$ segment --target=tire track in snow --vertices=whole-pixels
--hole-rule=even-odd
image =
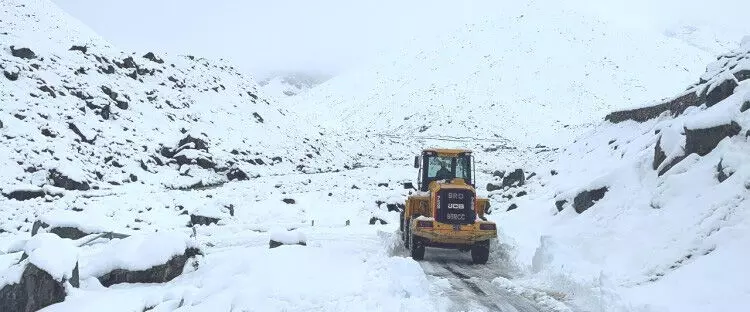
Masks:
[[[427,275],[436,282],[442,279],[447,279],[450,284],[451,288],[444,291],[454,304],[448,311],[490,311],[513,312],[540,312],[539,308],[529,300],[520,296],[506,291],[492,284],[491,280],[500,275],[496,267],[489,265],[473,265],[464,253],[453,250],[428,249],[430,259],[423,260],[420,264]]]

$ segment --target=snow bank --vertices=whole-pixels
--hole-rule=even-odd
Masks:
[[[124,239],[113,241],[97,253],[82,259],[81,275],[97,277],[117,269],[122,269],[132,271],[146,270],[154,266],[164,264],[173,257],[184,253],[186,249],[197,246],[187,235],[175,232],[159,232],[155,233],[134,235]]]
[[[272,229],[270,239],[273,241],[287,245],[303,243],[307,243],[306,235],[302,231],[298,230],[287,230],[283,228],[277,228],[273,230]]]

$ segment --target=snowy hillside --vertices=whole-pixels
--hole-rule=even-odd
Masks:
[[[46,1],[3,1],[0,16],[0,41],[3,45],[0,55],[0,102],[4,103],[0,109],[0,154],[5,155],[0,161],[4,169],[3,194],[12,193],[17,186],[34,189],[52,180],[52,186],[81,190],[135,182],[177,187],[212,184],[262,174],[310,170],[332,169],[334,155],[324,147],[319,129],[294,124],[297,117],[264,97],[252,79],[242,76],[232,66],[191,56],[168,57],[151,53],[124,53],[116,50],[83,26]]]
[[[622,107],[635,106],[676,93],[703,69],[697,64],[704,64],[713,56],[679,40],[669,38],[661,34],[621,27],[577,12],[560,3],[522,2],[495,4],[483,9],[489,17],[432,41],[421,40],[393,55],[385,55],[381,63],[339,76],[295,99],[299,105],[310,108],[311,114],[328,128],[347,133],[384,133],[401,136],[446,136],[490,139],[505,138],[519,144],[534,146],[539,143],[549,146],[564,146],[610,111]]]
[[[650,311],[743,311],[750,299],[747,278],[747,248],[750,237],[750,205],[747,200],[750,184],[750,145],[747,140],[750,132],[750,46],[750,40],[739,49],[718,58],[688,90],[658,105],[608,114],[606,121],[562,151],[555,161],[538,169],[541,178],[532,185],[528,197],[514,199],[519,208],[501,216],[504,231],[517,242],[519,263],[525,264],[534,275],[528,278],[528,284],[568,290],[570,294],[584,290],[621,297],[622,302]],[[616,311],[615,307],[605,305],[604,311]]]
[[[331,78],[327,75],[311,73],[297,72],[299,73],[285,73],[275,74],[258,82],[264,93],[277,98],[283,99],[287,97],[299,95]]]

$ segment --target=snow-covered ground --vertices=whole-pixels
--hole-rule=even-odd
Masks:
[[[46,0],[0,1],[0,162],[0,287],[19,283],[25,265],[36,265],[58,281],[80,276],[80,287],[65,284],[66,299],[43,311],[665,311],[741,311],[750,299],[744,258],[749,235],[747,194],[750,184],[747,133],[750,122],[750,39],[738,50],[717,59],[699,41],[625,23],[577,6],[582,1],[486,3],[487,18],[435,39],[421,39],[375,64],[343,75],[281,103],[227,63],[194,57],[121,52]],[[465,253],[430,250],[421,264],[407,257],[398,235],[398,211],[389,211],[388,204],[402,203],[409,192],[400,183],[417,180],[411,158],[426,146],[461,147],[476,150],[479,195],[490,197],[493,211],[489,218],[500,223],[500,235],[487,266],[470,266]],[[142,270],[165,262],[193,248],[200,251],[171,282],[104,285],[102,276],[121,270]],[[500,184],[502,173],[524,168],[526,185],[489,191],[487,183]],[[667,101],[674,115],[659,112],[665,106],[605,116],[613,111]],[[84,233],[81,239],[61,239],[47,231],[73,227]],[[114,232],[127,238],[95,237],[100,232]],[[217,221],[205,226],[196,217]],[[369,224],[374,216],[388,224]],[[269,249],[271,241],[288,244]]]

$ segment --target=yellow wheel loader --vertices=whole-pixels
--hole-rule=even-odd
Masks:
[[[423,260],[426,247],[456,249],[464,251],[470,250],[473,264],[485,264],[489,258],[490,239],[497,237],[496,224],[485,219],[484,214],[489,207],[488,199],[476,197],[474,161],[471,151],[460,149],[425,149],[414,161],[414,167],[419,169],[417,191],[407,198],[404,209],[401,213],[401,223],[400,227],[404,244],[409,251],[412,258],[416,260]]]

